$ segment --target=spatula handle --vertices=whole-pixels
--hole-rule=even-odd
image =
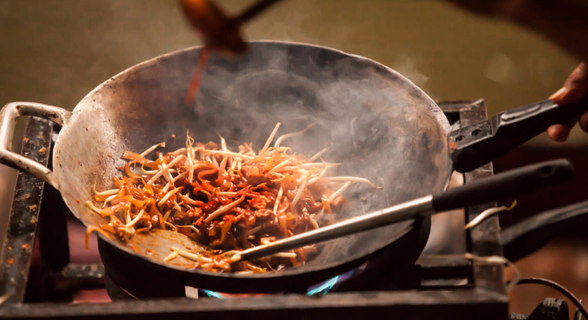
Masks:
[[[488,178],[475,181],[434,196],[433,199],[433,208],[438,212],[452,210],[496,201],[496,200],[514,195],[531,192],[541,188],[563,182],[572,178],[574,173],[574,169],[571,163],[565,159],[560,159],[531,165],[501,173]]]
[[[573,174],[573,167],[567,160],[563,159],[528,166],[464,185],[440,195],[422,197],[384,209],[348,219],[338,223],[279,240],[267,245],[256,247],[242,251],[233,257],[233,262],[242,259],[253,259],[304,246],[337,238],[403,221],[414,219],[443,211],[491,202],[499,198],[526,193],[545,186],[568,180]]]

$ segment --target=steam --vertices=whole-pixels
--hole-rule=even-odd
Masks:
[[[429,112],[429,107],[420,100],[427,99],[385,68],[369,61],[311,47],[272,45],[253,45],[245,57],[230,60],[220,57],[213,57],[204,76],[200,95],[194,110],[199,122],[197,141],[216,140],[217,133],[227,138],[227,143],[235,145],[239,142],[253,142],[254,148],[259,150],[277,122],[282,122],[278,135],[304,130],[311,124],[316,124],[302,135],[293,138],[284,143],[295,151],[309,156],[333,144],[321,158],[328,162],[342,163],[336,174],[359,176],[371,180],[384,189],[371,190],[363,185],[350,188],[346,194],[351,203],[350,215],[361,214],[423,195],[422,191],[438,188],[436,165],[427,151],[418,148],[426,144],[432,153],[442,153],[437,121]]]
[[[420,70],[418,64],[418,60],[415,58],[407,54],[402,54],[391,66],[392,68],[400,73],[409,79],[416,85],[423,89],[423,90],[427,91],[426,86],[429,81],[429,77]]]

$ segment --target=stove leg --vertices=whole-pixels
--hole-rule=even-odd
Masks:
[[[70,262],[69,241],[66,215],[69,211],[62,198],[61,194],[55,188],[45,183],[39,216],[38,231],[42,270],[44,279],[45,295],[45,301],[73,301],[73,296],[71,290],[61,290],[57,287],[56,282],[62,271]],[[53,141],[49,158],[48,168],[52,168],[52,161],[53,145]]]

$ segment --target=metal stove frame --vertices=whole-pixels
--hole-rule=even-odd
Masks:
[[[81,289],[104,288],[106,280],[103,265],[72,265],[70,261],[65,211],[55,209],[65,207],[58,192],[38,179],[26,173],[19,172],[0,263],[0,318],[55,319],[126,319],[139,316],[143,319],[159,319],[165,315],[178,319],[193,319],[198,316],[237,317],[242,320],[267,318],[296,319],[354,318],[386,315],[388,319],[410,318],[415,319],[508,319],[509,298],[505,286],[503,266],[471,262],[461,255],[421,256],[416,265],[421,277],[421,286],[414,290],[334,293],[318,296],[294,294],[227,299],[195,299],[182,298],[151,300],[130,300],[91,304],[70,304],[73,290]],[[26,125],[22,154],[45,165],[51,165],[50,151],[58,130],[51,122],[30,116]],[[467,250],[478,256],[502,255],[498,217],[491,217],[467,234]],[[438,103],[454,127],[469,125],[488,119],[484,99],[466,101],[444,102]],[[43,278],[43,288],[26,288],[36,235],[38,235]],[[492,175],[492,163],[465,174],[465,183]],[[45,297],[51,297],[50,302],[36,303],[24,302],[25,290],[42,290]],[[466,209],[466,221],[470,220],[482,211],[497,204],[491,203]]]

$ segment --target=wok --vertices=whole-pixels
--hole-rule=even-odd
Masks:
[[[2,163],[37,176],[56,188],[71,211],[85,226],[106,223],[105,218],[92,214],[83,203],[92,198],[92,187],[102,190],[113,187],[112,177],[122,175],[118,168],[126,162],[119,158],[127,150],[138,152],[165,140],[168,151],[185,146],[186,128],[197,142],[218,141],[218,133],[226,138],[229,146],[248,141],[260,148],[277,122],[281,122],[279,134],[299,131],[314,123],[313,127],[304,134],[288,141],[292,149],[307,154],[313,154],[332,143],[332,148],[324,157],[325,161],[342,163],[337,174],[358,176],[370,179],[382,189],[371,189],[366,187],[350,188],[346,196],[350,204],[349,216],[358,215],[445,190],[452,171],[473,169],[545,130],[548,124],[560,122],[579,113],[580,106],[559,107],[548,101],[508,111],[486,122],[451,132],[448,120],[430,97],[406,78],[393,70],[369,59],[322,47],[298,43],[259,41],[249,43],[248,52],[240,58],[228,59],[218,56],[211,57],[202,79],[202,85],[195,104],[186,108],[183,100],[201,48],[192,48],[170,53],[131,67],[101,84],[81,100],[71,113],[61,108],[30,102],[8,103],[0,113],[0,159]],[[318,256],[302,266],[274,273],[248,275],[211,273],[162,262],[172,244],[183,243],[189,247],[191,242],[187,237],[162,231],[134,237],[141,253],[100,234],[102,245],[106,244],[127,263],[141,262],[186,284],[227,292],[247,290],[274,291],[293,286],[306,286],[331,277],[360,264],[371,255],[385,251],[387,255],[400,254],[394,243],[423,221],[406,221],[326,242]],[[16,118],[25,115],[45,117],[62,126],[53,150],[53,171],[9,150]],[[150,255],[144,254],[147,247],[155,252]],[[420,251],[406,254],[419,256]],[[522,125],[527,131],[519,132]]]

